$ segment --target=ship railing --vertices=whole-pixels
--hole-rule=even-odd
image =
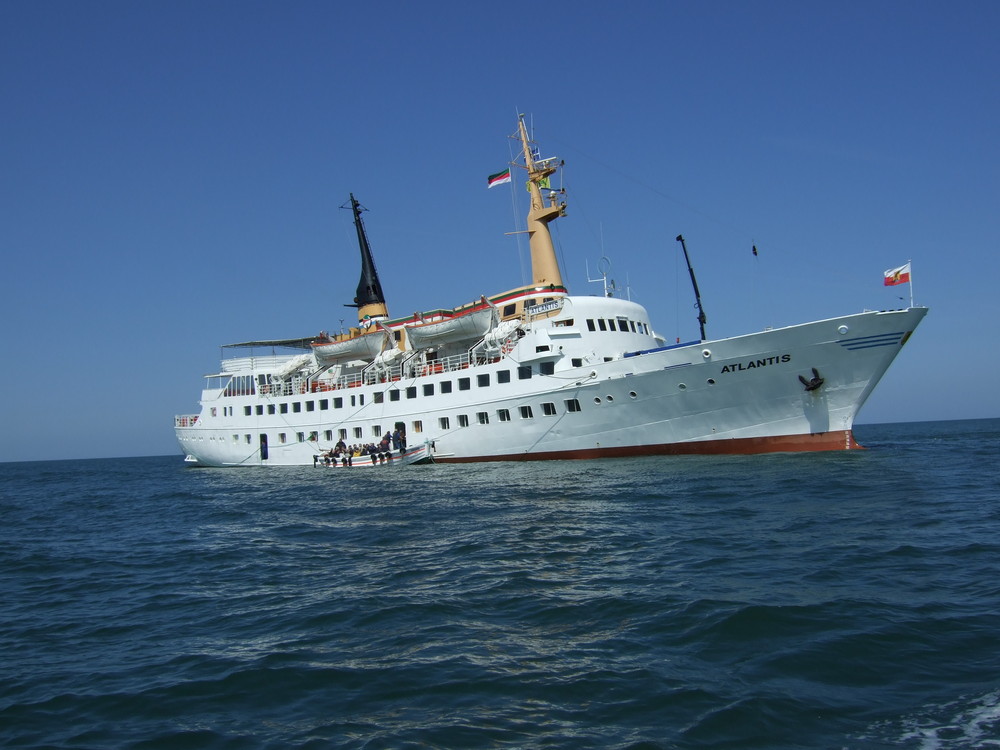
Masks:
[[[192,415],[175,415],[175,427],[193,427],[198,421],[199,415],[196,414]]]
[[[332,380],[310,380],[305,386],[305,390],[314,393],[333,391],[341,389],[359,387],[364,381],[363,373],[358,372],[341,375]]]
[[[256,356],[235,357],[221,360],[221,371],[225,373],[242,373],[259,370],[275,369],[279,367],[289,360],[289,355],[262,355]]]

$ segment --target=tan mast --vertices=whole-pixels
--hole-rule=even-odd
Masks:
[[[547,286],[562,287],[563,283],[548,224],[555,219],[565,214],[565,203],[557,203],[558,193],[554,191],[550,193],[548,206],[544,202],[540,187],[543,180],[556,172],[556,168],[545,162],[537,166],[532,155],[523,115],[519,115],[519,137],[521,141],[528,177],[528,189],[530,194],[531,208],[527,216],[527,227],[531,256],[533,283],[537,286]]]

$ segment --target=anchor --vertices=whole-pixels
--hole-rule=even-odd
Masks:
[[[800,381],[804,386],[806,391],[814,391],[821,387],[825,381],[820,375],[815,367],[811,368],[813,376],[809,381],[804,376],[800,375],[798,376]]]

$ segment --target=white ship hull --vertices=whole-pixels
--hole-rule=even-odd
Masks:
[[[532,326],[509,354],[491,363],[392,382],[289,396],[209,396],[195,425],[176,429],[182,448],[195,463],[208,466],[259,465],[313,465],[315,455],[346,434],[348,442],[365,442],[402,422],[411,441],[431,441],[438,461],[542,460],[695,453],[741,453],[856,449],[852,429],[857,413],[926,311],[925,307],[899,311],[870,312],[720,340],[661,349],[653,337],[621,332],[588,332],[578,327]],[[633,303],[597,298],[568,298],[561,319],[612,305],[612,313],[641,319],[646,312]],[[620,336],[622,345],[607,362],[597,345]],[[212,402],[232,402],[231,418],[210,417]],[[811,378],[814,367],[824,381],[820,387],[807,391],[799,377]],[[557,342],[559,355],[538,357],[536,349]],[[287,403],[287,412],[267,416],[270,403]],[[540,362],[552,362],[551,374],[539,374]],[[469,390],[459,390],[458,378],[470,378]],[[531,378],[519,379],[519,368],[532,368]],[[341,406],[336,409],[329,397],[340,393]],[[509,372],[509,382],[497,382],[500,371]],[[398,391],[400,400],[390,400],[389,390]],[[450,383],[450,393],[440,393],[444,382]],[[262,434],[268,448],[262,455]]]
[[[312,466],[318,456],[339,444],[360,449],[397,430],[410,445],[425,445],[439,462],[599,458],[684,453],[742,453],[856,449],[852,427],[859,410],[926,312],[925,308],[863,313],[733,337],[668,347],[655,332],[643,306],[612,296],[569,296],[564,284],[548,225],[565,214],[564,191],[549,187],[562,162],[538,159],[522,115],[517,125],[522,154],[514,165],[526,170],[530,205],[525,224],[531,256],[531,284],[468,305],[395,320],[390,319],[362,221],[360,203],[350,195],[363,263],[355,302],[360,326],[339,341],[294,339],[231,346],[281,345],[298,350],[287,356],[227,358],[202,393],[200,414],[176,417],[175,430],[188,463],[206,466]],[[376,319],[382,333],[360,333]],[[705,321],[694,283],[703,337]]]

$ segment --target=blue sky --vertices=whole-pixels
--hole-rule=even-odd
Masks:
[[[709,339],[859,311],[901,307],[909,289],[882,287],[882,271],[912,259],[915,297],[931,311],[861,413],[859,423],[1000,417],[998,317],[1000,210],[1000,3],[892,1],[821,3],[782,0],[547,4],[443,2],[5,2],[0,5],[0,192],[7,389],[0,433],[3,460],[175,454],[173,415],[196,412],[203,375],[218,368],[219,345],[248,339],[306,336],[350,322],[359,262],[349,212],[338,210],[352,191],[369,210],[365,218],[391,315],[455,305],[522,284],[525,249],[504,233],[515,229],[509,189],[486,189],[486,175],[506,167],[517,111],[530,114],[543,155],[563,157],[570,215],[559,222],[556,238],[571,292],[600,293],[587,279],[602,255],[667,338],[696,339],[697,322],[675,235],[686,236],[705,302]]]

